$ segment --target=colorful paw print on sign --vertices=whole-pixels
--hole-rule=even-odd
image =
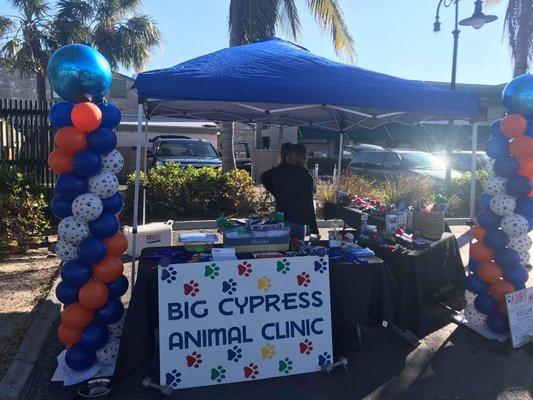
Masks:
[[[306,272],[302,272],[301,274],[297,275],[297,283],[299,286],[308,287],[311,282],[310,275]]]
[[[244,377],[247,378],[251,379],[255,379],[258,374],[259,374],[259,370],[257,365],[253,363],[248,364],[250,365],[244,367],[243,369],[244,373]]]
[[[258,289],[265,292],[269,291],[272,287],[272,280],[267,276],[263,276],[257,280],[257,285]]]
[[[241,349],[236,345],[231,348],[227,350],[227,359],[228,361],[239,362],[242,357],[242,349]]]
[[[209,278],[214,279],[219,276],[219,270],[220,268],[214,263],[211,264],[206,266],[205,265],[204,276]]]
[[[313,347],[312,342],[307,339],[303,340],[305,341],[299,343],[299,350],[301,354],[305,354],[308,355],[312,353]]]
[[[176,280],[177,271],[172,267],[167,267],[169,268],[163,268],[161,274],[161,279],[162,281],[166,281],[167,283],[171,283]]]
[[[226,281],[223,281],[222,286],[222,292],[231,295],[237,291],[237,282],[236,282],[232,279],[230,279]]]
[[[169,385],[173,387],[173,388],[177,388],[179,384],[181,381],[181,373],[179,372],[175,369],[174,368],[171,372],[167,372],[165,375],[165,381],[166,385]]]
[[[243,276],[248,277],[252,272],[252,266],[249,262],[245,261],[237,265],[239,277],[240,276]]]
[[[194,352],[191,354],[186,356],[186,361],[187,367],[191,368],[191,367],[195,368],[199,368],[199,367],[202,362],[202,355],[196,352]]]
[[[261,347],[260,351],[261,353],[262,358],[267,359],[272,359],[276,354],[276,350],[274,345],[270,344],[266,344],[265,346]]]
[[[328,352],[324,352],[318,356],[318,362],[319,366],[327,365],[331,363],[332,358],[330,354]]]
[[[327,270],[327,261],[322,258],[318,259],[320,260],[314,262],[314,269],[316,272],[323,273]]]
[[[293,362],[287,357],[282,360],[279,361],[278,368],[279,372],[283,373],[288,374],[292,371],[293,367],[292,366]]]
[[[192,280],[183,285],[184,293],[186,295],[194,297],[198,294],[200,290],[199,288],[199,284],[193,280]]]
[[[276,262],[276,269],[277,271],[282,273],[283,274],[288,274],[286,273],[290,271],[290,263],[287,259],[283,259]]]
[[[218,367],[214,368],[211,369],[211,372],[210,377],[212,381],[215,381],[219,383],[223,381],[226,377],[226,371],[220,364]]]

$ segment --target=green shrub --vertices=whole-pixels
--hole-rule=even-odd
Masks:
[[[147,199],[147,214],[150,220],[163,220],[168,219],[183,220],[216,218],[222,213],[227,216],[245,216],[256,215],[264,206],[265,202],[261,202],[261,193],[254,187],[252,179],[246,171],[237,170],[225,173],[219,169],[211,168],[182,168],[177,164],[170,163],[163,166],[155,167],[149,170],[147,176],[141,175],[141,183],[146,187]],[[135,175],[131,174],[128,178],[128,188],[126,194],[128,208],[124,211],[132,215],[133,193]]]
[[[431,179],[421,176],[410,175],[404,175],[394,178],[387,178],[380,184],[383,192],[383,201],[387,203],[393,203],[397,205],[397,207],[402,200],[406,205],[413,205],[422,199],[431,200],[437,191],[435,184]]]
[[[44,212],[46,205],[44,197],[30,177],[28,177],[10,167],[0,166],[0,210],[2,210],[2,216],[0,219],[0,256],[4,256],[11,253],[22,252],[28,249],[31,243],[40,241],[45,231],[48,227],[48,221]]]
[[[471,172],[467,172],[460,176],[452,179],[451,185],[446,194],[450,200],[449,203],[447,217],[469,217],[470,198]],[[486,178],[488,174],[486,170],[481,170],[476,172],[476,206],[475,204],[476,213],[480,211],[482,207],[480,201],[480,196],[483,192],[482,181]]]

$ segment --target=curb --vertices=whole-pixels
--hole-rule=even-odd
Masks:
[[[37,310],[36,315],[24,337],[20,346],[0,384],[0,400],[25,400],[31,388],[36,364],[48,339],[55,329],[55,325],[60,315],[61,305],[55,297],[55,289],[60,280],[59,273],[47,296]]]

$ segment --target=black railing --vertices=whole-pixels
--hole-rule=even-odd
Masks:
[[[53,137],[54,133],[50,127],[47,119],[49,109],[53,103],[30,100],[0,99],[0,164],[14,166],[21,172],[32,177],[41,188],[47,202],[52,198],[55,180],[54,173],[48,168],[47,161],[48,155],[53,148]]]

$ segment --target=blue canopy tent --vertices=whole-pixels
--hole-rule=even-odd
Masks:
[[[422,82],[402,79],[344,64],[314,55],[304,48],[283,40],[275,38],[256,43],[223,49],[182,63],[169,68],[144,72],[138,75],[133,86],[139,95],[136,170],[139,176],[140,158],[140,144],[143,112],[148,119],[153,116],[166,116],[249,123],[262,123],[274,125],[309,126],[334,131],[341,135],[340,145],[341,149],[343,132],[359,127],[374,128],[391,121],[407,124],[412,124],[431,119],[462,119],[475,120],[480,108],[480,100],[476,94],[446,90]],[[138,199],[138,178],[135,191],[134,224],[136,224]]]

